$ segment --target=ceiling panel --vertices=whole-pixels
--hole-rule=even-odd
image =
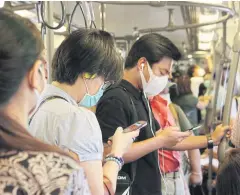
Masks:
[[[148,28],[165,27],[168,23],[168,9],[166,9],[170,7],[153,7],[142,5],[111,5],[107,4],[105,8],[106,15],[105,22],[105,28],[106,30],[115,34],[115,36],[119,36],[132,35],[134,27],[138,27],[138,29]],[[172,32],[163,32],[162,34],[166,36],[172,40],[176,44],[181,46],[182,41],[187,42],[187,37],[184,29]],[[93,5],[96,23],[98,29],[101,25],[100,20],[100,4],[94,1]],[[73,19],[73,23],[79,26],[84,26],[84,22],[82,14],[79,8],[78,8],[75,15]],[[179,7],[171,7],[176,10],[174,10],[174,21],[176,25],[182,25],[183,21]],[[75,2],[65,2],[66,8],[68,13],[71,13],[74,7]],[[59,14],[60,6],[60,2],[54,2],[54,11]]]

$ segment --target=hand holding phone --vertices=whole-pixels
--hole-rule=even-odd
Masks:
[[[141,129],[147,125],[147,122],[145,121],[139,121],[137,122],[132,125],[128,127],[123,130],[123,133],[127,133]],[[112,138],[113,137],[111,137],[107,139],[109,139],[111,142]]]
[[[140,130],[136,130],[126,133],[124,133],[122,128],[120,126],[115,132],[114,134],[108,142],[108,146],[105,145],[105,147],[111,147],[111,151],[110,153],[118,157],[122,157],[124,154],[124,153],[128,151],[128,150],[131,146],[135,138],[138,137]]]
[[[124,129],[123,132],[126,133],[131,132],[136,130],[141,129],[147,125],[147,122],[145,121],[139,121],[130,126]]]

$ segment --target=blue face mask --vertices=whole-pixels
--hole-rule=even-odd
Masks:
[[[88,88],[86,84],[85,80],[84,80],[87,91],[87,92],[84,96],[83,98],[78,105],[81,106],[86,107],[90,108],[88,107],[92,107],[96,105],[97,105],[98,102],[102,96],[104,91],[103,86],[103,84],[95,95],[90,95],[89,92]]]
[[[205,80],[204,83],[205,87],[208,88],[209,88],[210,84],[210,80]]]

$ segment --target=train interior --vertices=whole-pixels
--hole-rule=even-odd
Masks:
[[[178,47],[181,52],[182,56],[181,60],[174,62],[172,70],[172,82],[179,73],[183,73],[187,74],[189,68],[195,66],[195,77],[192,81],[195,87],[191,90],[195,96],[204,95],[211,95],[212,99],[205,109],[199,110],[198,115],[197,130],[199,135],[213,131],[216,125],[222,123],[226,125],[232,124],[237,115],[238,107],[237,98],[240,97],[240,68],[239,64],[240,46],[240,1],[220,1],[222,0],[208,1],[199,0],[191,1],[84,1],[80,2],[76,1],[6,1],[0,0],[1,6],[5,8],[13,11],[20,16],[28,18],[36,25],[41,32],[45,45],[48,63],[51,64],[52,58],[55,51],[64,39],[73,31],[79,28],[97,28],[110,32],[114,37],[117,48],[123,59],[125,59],[133,43],[145,34],[152,33],[158,33],[168,38]],[[228,145],[229,140],[224,137],[219,146],[209,150],[201,149],[201,164],[203,172],[203,180],[200,190],[197,186],[193,186],[192,195],[215,194],[215,181],[217,170],[224,158]],[[49,72],[51,72],[51,66],[49,66]],[[51,77],[49,76],[49,82],[51,82]],[[187,117],[191,118],[191,114]]]

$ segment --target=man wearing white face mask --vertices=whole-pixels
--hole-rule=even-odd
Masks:
[[[217,145],[227,129],[219,127],[211,136],[199,136],[197,144],[192,144],[196,142],[195,137],[191,136],[189,131],[183,132],[176,126],[172,127],[160,128],[159,124],[153,116],[148,99],[158,95],[166,87],[169,77],[171,77],[171,72],[173,60],[179,60],[181,55],[175,45],[168,39],[158,34],[153,33],[142,36],[135,42],[130,50],[125,63],[125,68],[123,80],[119,84],[108,89],[98,103],[96,113],[102,132],[103,140],[106,144],[109,137],[113,136],[115,127],[121,126],[125,128],[129,126],[134,122],[141,120],[147,121],[148,125],[141,129],[138,139],[124,156],[124,160],[130,163],[123,167],[123,170],[132,175],[132,195],[161,195],[161,178],[158,155],[158,149],[163,148],[168,148],[174,150],[186,150],[186,148],[197,149],[195,148],[205,147],[213,141]],[[112,147],[105,147],[105,152],[109,151]],[[133,172],[137,174],[134,176]]]
[[[175,127],[171,127],[158,131],[161,128],[153,116],[149,103],[148,98],[157,95],[166,87],[171,70],[172,64],[172,60],[179,60],[181,55],[175,45],[165,37],[158,34],[149,34],[143,36],[134,43],[126,59],[124,77],[120,84],[112,87],[106,91],[97,106],[96,114],[101,128],[104,142],[107,143],[109,137],[113,136],[115,127],[121,126],[125,128],[129,126],[134,122],[141,120],[147,121],[148,125],[140,131],[140,135],[138,139],[124,156],[125,162],[135,162],[124,165],[123,170],[129,174],[133,183],[131,195],[161,195],[161,178],[159,168],[157,149],[162,148],[170,148],[180,141],[189,136],[190,132],[179,132],[179,128]],[[111,147],[106,147],[105,152],[111,149]],[[137,174],[132,174],[134,172]]]

